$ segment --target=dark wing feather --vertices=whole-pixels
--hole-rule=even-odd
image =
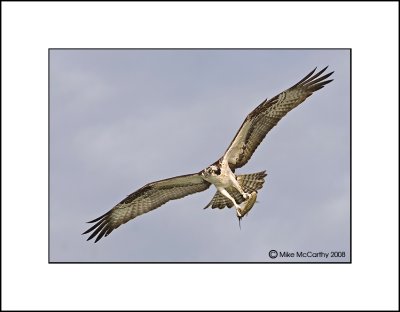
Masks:
[[[270,130],[290,111],[296,107],[314,92],[322,88],[333,80],[326,80],[333,72],[320,76],[328,68],[326,67],[314,75],[315,69],[292,87],[272,98],[263,102],[248,115],[224,155],[221,159],[223,161],[228,161],[229,165],[232,170],[243,166],[247,163],[258,146],[262,141]]]
[[[138,216],[159,207],[171,200],[182,198],[188,195],[203,191],[210,187],[210,183],[206,181],[198,173],[175,177],[150,183],[141,188],[128,196],[109,211],[103,215],[89,222],[90,223],[97,223],[82,234],[86,234],[93,231],[87,240],[94,238],[97,235],[95,242],[99,240],[104,236],[108,236],[112,231],[121,225]]]

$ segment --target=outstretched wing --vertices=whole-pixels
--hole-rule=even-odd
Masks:
[[[314,75],[316,68],[299,82],[290,88],[269,100],[264,101],[246,117],[246,118],[221,160],[228,162],[231,169],[239,168],[243,166],[247,163],[258,146],[262,141],[268,132],[290,111],[301,103],[314,92],[322,88],[333,80],[326,80],[333,72],[320,76],[328,68],[326,67]]]
[[[210,183],[204,180],[199,173],[179,176],[150,183],[141,188],[128,196],[105,214],[87,223],[97,223],[82,234],[86,234],[93,231],[87,240],[93,239],[97,234],[95,242],[99,240],[104,236],[108,236],[112,231],[121,225],[138,216],[159,207],[171,200],[182,198],[188,195],[203,191],[210,187]]]

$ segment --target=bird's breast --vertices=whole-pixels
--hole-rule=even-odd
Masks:
[[[222,171],[220,175],[211,175],[207,177],[204,177],[207,181],[213,184],[218,188],[219,187],[225,188],[231,186],[232,184],[232,176],[231,178],[232,173],[230,172]]]

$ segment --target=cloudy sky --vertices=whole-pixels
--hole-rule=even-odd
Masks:
[[[50,50],[50,262],[132,262],[175,261],[260,262],[283,261],[349,261],[350,245],[350,58],[348,50]],[[149,182],[183,174],[197,172],[220,158],[248,113],[266,98],[270,98],[297,82],[316,66],[321,68],[327,66],[336,73],[332,76],[335,80],[287,115],[267,136],[246,166],[238,170],[239,174],[267,170],[266,182],[258,197],[258,202],[243,222],[240,230],[234,209],[203,210],[215,192],[213,188],[169,203],[129,222],[95,244],[80,234],[89,227],[85,222],[96,218],[110,209],[123,198]],[[268,252],[273,249],[282,252],[346,252],[344,258],[268,258]]]

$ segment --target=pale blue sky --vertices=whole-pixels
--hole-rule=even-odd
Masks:
[[[350,56],[347,50],[51,50],[50,58],[50,261],[253,261],[268,262],[268,250],[325,252],[344,251],[347,256],[333,261],[349,261],[350,169]],[[268,174],[263,189],[259,192],[258,203],[244,220],[240,231],[234,209],[202,210],[216,191],[212,189],[171,202],[122,226],[96,244],[79,235],[89,227],[85,222],[96,218],[110,209],[127,195],[149,182],[201,170],[221,156],[246,116],[265,98],[270,98],[297,82],[316,66],[321,68],[326,66],[335,71],[333,81],[283,118],[267,136],[246,166],[238,170],[239,174],[266,170]],[[318,261],[322,259],[301,259],[295,261]]]

